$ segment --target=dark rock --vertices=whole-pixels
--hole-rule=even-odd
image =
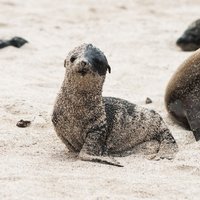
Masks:
[[[147,96],[145,103],[148,104],[152,103],[152,100],[148,97]]]
[[[21,127],[19,128],[24,128],[29,126],[31,123],[31,121],[26,121],[22,119],[21,120],[17,122],[16,126]]]

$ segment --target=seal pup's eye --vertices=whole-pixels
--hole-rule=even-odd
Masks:
[[[70,61],[72,63],[78,58],[75,56],[71,56]]]

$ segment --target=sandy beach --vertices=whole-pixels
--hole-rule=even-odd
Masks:
[[[164,105],[164,95],[166,86],[170,78],[177,68],[193,52],[183,52],[175,45],[176,39],[180,36],[190,23],[199,18],[200,0],[170,0],[166,1],[158,0],[99,0],[61,0],[57,1],[43,0],[38,1],[30,0],[23,1],[17,0],[0,0],[0,39],[9,39],[14,36],[21,36],[30,42],[19,49],[10,46],[0,50],[0,200],[38,200],[89,199],[102,200],[106,199],[161,200],[200,200],[200,142],[196,142],[192,133],[175,124],[169,117]],[[137,104],[157,111],[162,116],[169,127],[179,146],[179,151],[174,160],[150,161],[139,155],[134,155],[116,159],[125,166],[121,168],[95,163],[84,162],[77,159],[75,155],[70,154],[65,146],[56,135],[51,122],[51,115],[55,99],[61,85],[64,75],[64,59],[69,51],[82,43],[91,43],[98,47],[105,53],[112,70],[111,74],[108,74],[104,85],[103,95],[123,98]],[[23,129],[15,125],[20,119],[31,120],[31,126]],[[145,104],[146,97],[152,98],[153,103]]]

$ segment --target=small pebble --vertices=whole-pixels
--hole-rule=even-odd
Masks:
[[[21,127],[19,128],[24,128],[29,126],[31,123],[31,121],[26,121],[21,119],[21,120],[17,122],[16,126]]]
[[[152,103],[152,100],[148,97],[147,96],[145,103],[148,104]]]

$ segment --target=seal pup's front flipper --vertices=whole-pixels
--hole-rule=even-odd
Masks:
[[[122,165],[112,157],[107,156],[103,156],[105,155],[105,148],[104,143],[105,143],[102,136],[104,135],[98,132],[91,132],[89,133],[88,133],[84,144],[79,154],[79,158],[84,161],[97,162],[104,164],[106,164],[115,166],[119,167],[123,167],[123,165]]]
[[[193,102],[190,104],[190,108],[186,109],[186,117],[188,121],[188,123],[194,135],[196,141],[199,141],[200,139],[200,105],[198,105],[196,106]]]
[[[79,158],[83,161],[97,162],[99,163],[111,165],[119,167],[125,167],[122,165],[112,157],[108,157],[100,156],[89,155],[88,153],[81,151],[79,154]]]

